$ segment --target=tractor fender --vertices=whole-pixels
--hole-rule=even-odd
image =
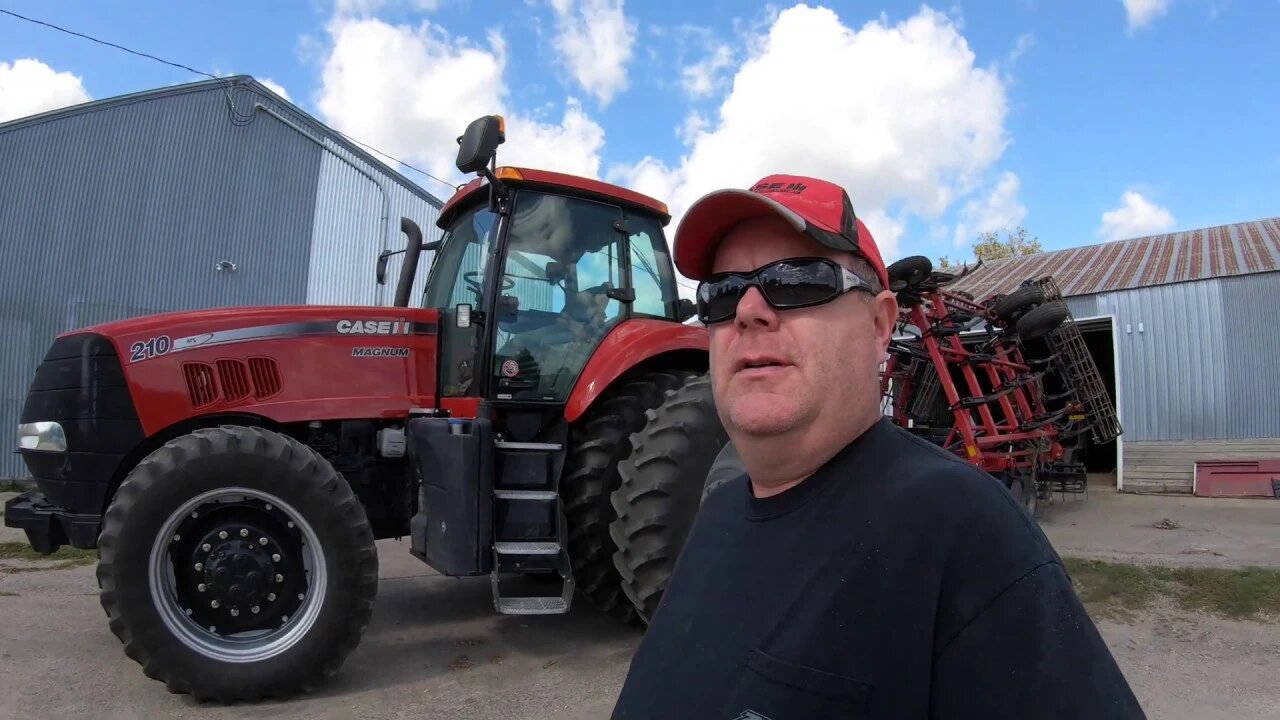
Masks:
[[[646,361],[666,353],[681,351],[691,351],[702,354],[704,360],[709,350],[709,338],[706,328],[652,319],[630,319],[622,322],[607,334],[584,368],[568,398],[565,410],[566,421],[572,422],[582,415],[611,384],[625,373]]]

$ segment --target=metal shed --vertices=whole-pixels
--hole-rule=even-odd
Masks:
[[[1280,299],[1280,217],[1251,221],[990,261],[950,287],[982,297],[1011,291],[1025,280],[1052,274],[1113,392],[1124,434],[1110,452],[1119,489],[1138,492],[1194,492],[1197,462],[1280,459],[1280,330],[1266,320],[1265,308]]]
[[[15,428],[26,390],[40,358],[57,332],[140,314],[211,307],[306,303],[390,304],[400,255],[391,258],[386,286],[375,284],[376,257],[383,249],[402,249],[401,216],[415,220],[427,241],[436,238],[440,199],[248,76],[236,76],[169,87],[95,101],[0,124],[0,244],[5,256],[0,278],[0,428]],[[26,474],[16,453],[0,452],[0,477]],[[419,273],[415,295],[421,292],[426,273]]]

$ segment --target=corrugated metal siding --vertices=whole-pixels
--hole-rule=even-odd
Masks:
[[[1280,357],[1280,331],[1257,321],[1258,314],[1249,310],[1266,297],[1280,297],[1280,272],[1153,287],[1067,299],[1074,317],[1109,315],[1115,316],[1120,383],[1120,418],[1125,431],[1124,442],[1183,440],[1227,440],[1280,437],[1280,393],[1275,358]]]
[[[1228,414],[1224,421],[1224,437],[1233,439],[1258,438],[1280,438],[1280,329],[1267,309],[1274,309],[1280,300],[1280,273],[1223,279],[1220,283],[1226,342],[1225,353],[1228,359],[1223,373],[1227,380],[1227,396]]]
[[[439,216],[439,207],[407,189],[333,141],[325,138],[316,191],[317,199],[307,297],[309,303],[390,305],[394,299],[394,292],[403,257],[402,253],[389,258],[385,286],[376,284],[376,259],[383,249],[399,250],[404,248],[407,238],[400,230],[400,217],[409,217],[422,229],[424,242],[438,239],[442,232],[435,226]],[[410,304],[418,307],[434,252],[424,252],[420,256]]]
[[[0,276],[0,326],[6,342],[0,345],[0,429],[15,426],[29,381],[54,334],[68,329],[139,314],[215,306],[317,302],[390,304],[400,257],[389,262],[387,287],[375,285],[376,256],[384,247],[404,248],[398,217],[407,215],[420,224],[428,241],[439,235],[435,223],[441,202],[243,75],[146,91],[0,123],[0,241],[7,254]],[[17,455],[0,451],[0,476],[26,473]],[[375,182],[335,156],[345,157],[383,183],[387,202]],[[420,294],[431,258],[428,252],[421,261],[416,290]],[[217,272],[213,267],[223,260],[235,263],[235,271]]]
[[[999,292],[1008,293],[1024,280],[1049,274],[1055,277],[1064,295],[1079,295],[1161,285],[1201,279],[1236,276],[1280,270],[1280,217],[1137,238],[992,261],[952,285],[950,289],[967,291],[980,298]]]
[[[128,102],[113,102],[0,127],[0,241],[7,254],[0,272],[0,324],[24,326],[17,343],[7,334],[0,355],[0,385],[5,399],[0,428],[13,428],[32,372],[56,333],[75,327],[145,313],[226,305],[289,303],[305,301],[317,171],[321,153],[319,147],[260,114],[248,115],[258,94],[243,88],[234,93],[236,113],[233,117],[225,85],[212,84],[200,91],[170,92]],[[0,475],[25,474],[25,469],[8,445],[0,456]],[[217,272],[214,265],[224,260],[236,263],[235,271]]]

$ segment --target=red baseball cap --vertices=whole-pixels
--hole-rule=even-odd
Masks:
[[[711,192],[698,199],[684,215],[674,237],[674,261],[680,273],[696,281],[710,278],[714,254],[723,235],[736,224],[747,219],[776,215],[786,220],[796,229],[826,247],[840,251],[852,251],[866,260],[876,272],[883,290],[889,287],[887,272],[874,238],[861,220],[856,217],[848,194],[841,186],[827,181],[798,175],[774,174],[762,178],[748,189],[731,188]]]

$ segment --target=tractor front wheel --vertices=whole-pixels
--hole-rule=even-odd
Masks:
[[[709,471],[729,439],[717,415],[709,375],[703,374],[666,393],[663,403],[647,412],[644,427],[632,437],[633,452],[618,465],[622,484],[611,496],[617,517],[609,529],[617,549],[612,559],[623,578],[622,589],[647,623],[657,609],[709,482]]]
[[[358,643],[371,616],[378,583],[378,564],[373,536],[363,508],[342,475],[312,449],[286,436],[260,428],[225,426],[198,430],[171,441],[145,458],[122,483],[104,517],[97,574],[110,628],[124,645],[124,653],[141,665],[146,676],[164,683],[170,691],[223,702],[287,696],[314,688],[334,674]]]

